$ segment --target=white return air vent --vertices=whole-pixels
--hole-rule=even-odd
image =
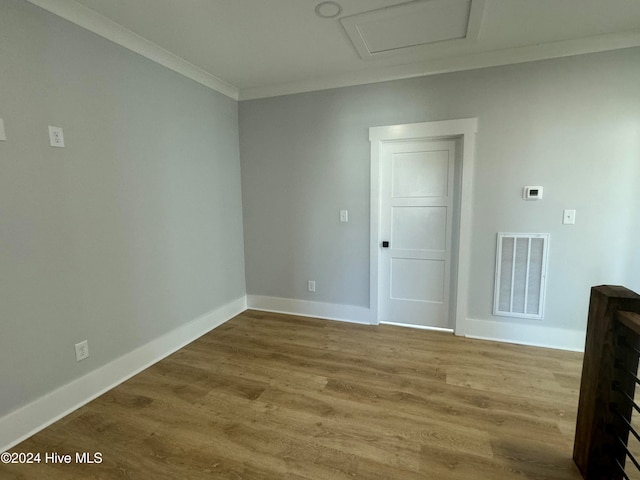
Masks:
[[[539,319],[543,318],[549,234],[532,234],[498,233],[494,301],[493,315]]]

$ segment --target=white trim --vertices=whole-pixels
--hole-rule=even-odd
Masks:
[[[284,298],[254,295],[247,295],[247,305],[249,309],[270,312],[309,317],[363,324],[371,324],[371,314],[370,309],[358,306],[337,304]]]
[[[586,38],[568,40],[471,54],[455,57],[444,57],[421,62],[381,67],[372,67],[368,69],[332,75],[320,76],[304,80],[250,88],[243,88],[240,92],[240,101],[324,90],[336,88],[376,83],[471,70],[552,59],[635,47],[640,46],[640,31],[633,30],[620,33],[607,34]]]
[[[577,352],[584,352],[585,338],[585,331],[564,329],[514,322],[476,319],[468,318],[466,322],[466,331],[465,336],[469,338],[494,341]]]
[[[370,299],[371,323],[375,324],[379,323],[378,270],[379,266],[380,240],[379,235],[380,227],[379,223],[380,201],[379,194],[382,142],[412,139],[439,138],[462,139],[462,173],[460,199],[460,222],[457,261],[458,270],[456,274],[457,279],[455,313],[455,335],[464,335],[466,331],[466,322],[468,306],[468,290],[470,275],[470,265],[473,180],[475,161],[475,139],[478,122],[476,118],[463,119],[374,127],[369,128],[369,136],[371,143],[371,176],[370,259]]]
[[[380,192],[380,161],[382,157],[382,141],[372,141],[373,128],[370,128],[371,153],[370,162],[370,271],[370,284],[369,288],[370,298],[371,323],[375,324],[379,324],[379,297],[378,293],[379,285],[379,271],[380,243],[381,239],[380,224],[381,199]]]
[[[239,89],[212,74],[172,53],[91,9],[73,1],[65,0],[27,0],[31,3],[132,51],[201,84],[235,100],[239,100]]]
[[[550,59],[640,46],[640,31],[636,30],[599,35],[591,37],[566,40],[451,57],[436,58],[421,62],[371,68],[321,77],[317,76],[304,80],[240,89],[129,30],[87,7],[71,0],[26,0],[31,3],[143,56],[235,100],[248,100],[396,80]]]
[[[424,330],[449,333],[454,333],[453,329],[437,327],[433,327],[420,325],[409,324],[393,322],[381,321],[380,324],[383,325],[387,325]]]
[[[81,377],[8,414],[0,419],[0,452],[4,452],[133,376],[246,310],[246,297],[243,296],[184,325],[140,347]]]

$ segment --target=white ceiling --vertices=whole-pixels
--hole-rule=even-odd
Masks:
[[[321,0],[28,0],[38,5],[234,98],[247,99],[453,71],[622,48],[640,46],[640,0],[473,0],[473,6],[481,9],[476,37],[395,50],[363,59],[348,36],[346,28],[361,14],[388,7],[391,13],[426,2],[451,2],[455,0],[337,0],[343,10],[338,18],[326,19],[317,17],[314,9]]]

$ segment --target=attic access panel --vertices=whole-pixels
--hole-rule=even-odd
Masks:
[[[376,10],[342,18],[340,21],[362,59],[382,58],[402,54],[419,54],[437,45],[458,43],[477,39],[485,0],[422,0]]]

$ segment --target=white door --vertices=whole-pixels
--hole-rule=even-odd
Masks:
[[[383,143],[380,170],[380,252],[379,293],[380,321],[420,326],[450,328],[449,312],[451,245],[454,187],[455,141],[412,140]]]

